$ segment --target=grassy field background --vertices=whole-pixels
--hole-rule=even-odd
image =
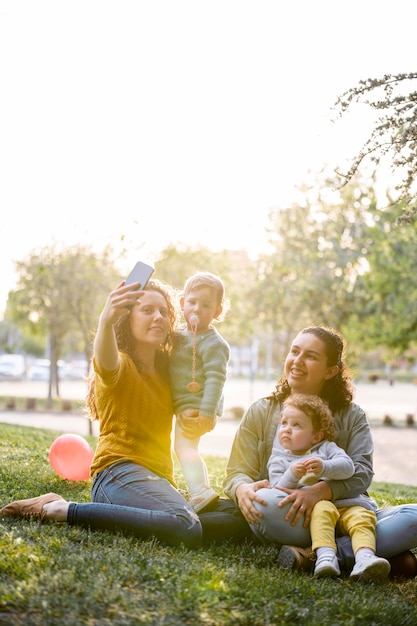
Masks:
[[[253,626],[282,625],[366,625],[415,626],[417,622],[416,580],[397,580],[365,585],[350,581],[348,575],[336,580],[314,579],[310,574],[281,572],[276,566],[277,549],[272,546],[227,543],[193,550],[163,546],[154,540],[142,541],[116,533],[91,531],[59,524],[5,518],[0,521],[0,625],[11,626],[37,626],[176,625],[247,625]],[[61,479],[52,470],[48,461],[48,451],[54,436],[53,431],[14,425],[0,424],[0,504],[54,490],[69,500],[90,501],[90,481],[72,482]],[[417,501],[417,487],[374,482],[371,492],[381,506]],[[206,457],[215,489],[221,490],[226,460],[218,457]],[[184,488],[181,476],[177,469],[177,481]],[[96,439],[87,437],[94,448]]]

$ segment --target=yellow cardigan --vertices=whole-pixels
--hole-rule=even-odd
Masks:
[[[157,374],[150,375],[139,373],[132,360],[124,353],[120,351],[118,369],[110,372],[101,369],[94,363],[96,375],[95,386],[95,399],[100,421],[100,435],[91,468],[91,477],[117,461],[128,460],[146,467],[157,474],[167,479],[175,486],[171,448],[171,437],[173,414],[173,407],[169,385]]]

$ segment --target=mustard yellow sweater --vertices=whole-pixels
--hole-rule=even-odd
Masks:
[[[146,467],[157,474],[167,479],[175,486],[173,475],[173,464],[171,450],[171,436],[173,413],[171,394],[168,383],[163,381],[158,374],[149,375],[139,373],[132,360],[124,353],[119,352],[119,367],[114,371],[106,371],[101,369],[94,363],[96,375],[95,386],[95,399],[100,421],[100,435],[91,468],[91,477],[117,461],[128,460]]]

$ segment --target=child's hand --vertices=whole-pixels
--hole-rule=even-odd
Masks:
[[[301,478],[306,474],[307,470],[303,461],[296,461],[291,464],[291,471],[296,478],[299,479]]]
[[[304,465],[307,473],[321,474],[323,467],[323,460],[317,457],[310,457],[304,461]]]

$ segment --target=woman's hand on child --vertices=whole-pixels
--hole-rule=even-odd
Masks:
[[[289,494],[279,502],[278,507],[282,507],[289,504],[291,505],[285,517],[286,521],[290,522],[294,527],[304,515],[303,527],[307,528],[310,523],[312,511],[316,503],[320,500],[332,500],[332,494],[331,490],[326,481],[320,481],[309,488],[295,489],[290,489],[280,486],[279,489]]]
[[[269,480],[265,479],[263,480],[250,483],[243,483],[238,486],[236,490],[236,495],[239,507],[247,522],[251,524],[259,524],[259,518],[262,518],[262,512],[257,509],[253,504],[254,500],[265,507],[267,502],[256,494],[257,491],[262,488],[270,488]]]
[[[198,414],[198,411],[193,411],[194,415],[190,416],[190,411],[185,411],[177,416],[177,421],[185,437],[193,439],[213,430],[217,422],[217,417],[212,417],[202,416]]]

